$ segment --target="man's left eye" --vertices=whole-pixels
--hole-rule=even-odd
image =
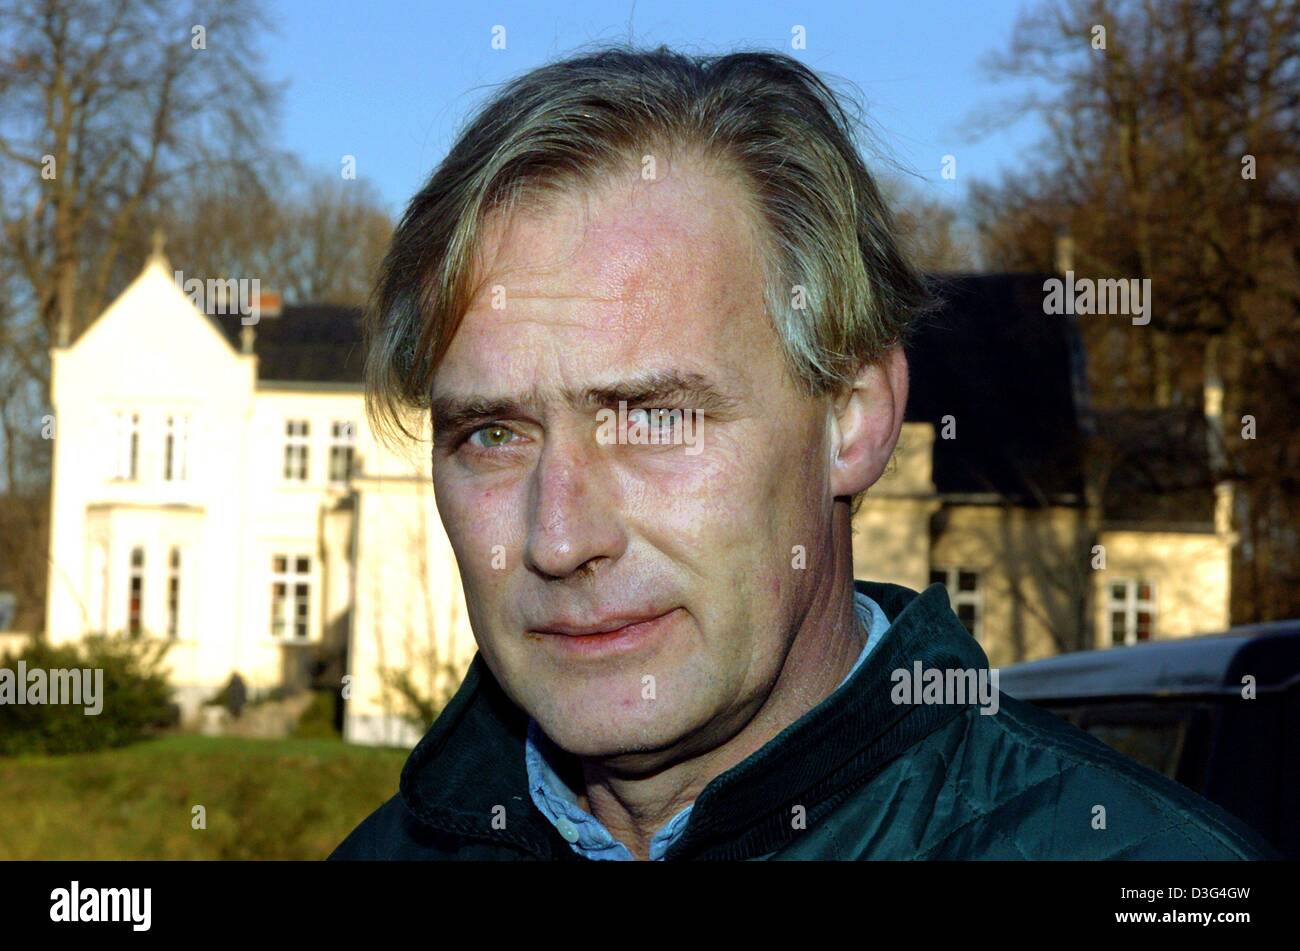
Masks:
[[[482,427],[470,433],[467,440],[477,449],[491,449],[506,445],[515,434],[506,427],[494,424]]]

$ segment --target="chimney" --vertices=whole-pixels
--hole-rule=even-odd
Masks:
[[[258,289],[259,312],[261,317],[276,317],[280,315],[282,306],[281,292],[273,290],[264,290]]]
[[[1214,514],[1215,532],[1222,536],[1229,536],[1234,535],[1232,528],[1235,497],[1235,489],[1232,481],[1223,481],[1216,484],[1215,489],[1215,505]]]
[[[1055,238],[1054,261],[1056,272],[1063,275],[1074,270],[1074,239],[1066,229],[1058,231]]]
[[[1221,338],[1215,336],[1210,339],[1206,348],[1203,369],[1203,410],[1207,425],[1207,448],[1212,472],[1215,478],[1221,478],[1227,470],[1223,428],[1224,388],[1219,368]]]
[[[164,231],[160,228],[155,228],[152,234],[152,249],[145,265],[155,264],[170,275],[173,271],[165,250],[166,239]]]
[[[1219,365],[1222,339],[1216,335],[1210,339],[1206,348],[1203,370],[1203,410],[1206,421],[1207,447],[1211,475],[1215,482],[1214,490],[1215,498],[1214,517],[1215,531],[1235,544],[1237,537],[1232,529],[1235,500],[1235,488],[1231,479],[1226,453],[1223,422],[1224,402],[1224,387]]]

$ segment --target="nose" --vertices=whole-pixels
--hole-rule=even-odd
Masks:
[[[617,561],[626,549],[627,541],[617,503],[618,490],[611,474],[603,463],[600,448],[589,436],[585,441],[579,433],[555,434],[545,442],[532,478],[528,535],[525,551],[525,562],[531,570],[550,578],[561,579],[584,573],[594,573],[602,565]]]

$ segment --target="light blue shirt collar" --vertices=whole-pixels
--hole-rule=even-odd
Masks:
[[[593,816],[579,807],[577,796],[561,778],[551,764],[559,756],[564,755],[543,732],[537,723],[529,718],[525,747],[525,761],[531,798],[539,810],[578,854],[593,860],[634,860],[635,856]],[[867,641],[852,668],[836,688],[837,693],[861,666],[889,627],[890,621],[875,601],[855,589],[855,609],[868,633]],[[693,803],[679,811],[652,838],[649,851],[650,860],[662,860],[666,852],[684,831],[693,807]]]

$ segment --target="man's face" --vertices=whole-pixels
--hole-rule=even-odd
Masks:
[[[436,434],[433,468],[438,510],[457,557],[474,633],[489,667],[511,698],[568,752],[647,766],[718,746],[744,726],[772,690],[799,625],[826,581],[817,570],[830,546],[831,504],[828,488],[827,403],[800,395],[784,368],[777,336],[764,312],[761,269],[738,184],[682,166],[656,181],[618,181],[491,224],[483,246],[482,288],[438,368],[433,393]],[[653,422],[637,409],[703,410],[693,444],[630,445],[599,410],[618,409],[619,396],[629,396],[630,425]],[[688,385],[682,393],[640,393],[641,384],[676,379]],[[797,545],[806,553],[807,569],[793,569]]]

